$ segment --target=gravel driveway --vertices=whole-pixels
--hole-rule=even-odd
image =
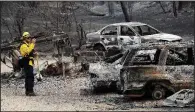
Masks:
[[[11,85],[6,84],[2,80],[1,87],[1,110],[4,111],[40,111],[72,111],[81,110],[79,111],[86,110],[94,110],[98,111],[103,110],[131,110],[135,111],[140,110],[140,111],[147,110],[159,110],[181,110],[181,108],[169,108],[161,107],[162,103],[162,100],[156,101],[149,100],[145,99],[137,99],[131,100],[133,99],[127,99],[115,93],[93,94],[84,95],[80,94],[80,90],[82,89],[86,89],[88,80],[84,77],[73,79],[68,79],[64,80],[60,77],[48,77],[43,80],[43,82],[36,82],[35,88],[35,92],[39,95],[35,97],[28,97],[24,95],[24,80],[19,80],[17,83],[18,85],[16,86],[16,81],[12,81]],[[185,108],[181,111],[187,110],[192,112],[193,108]]]
[[[162,107],[162,101],[164,100],[155,101],[145,98],[133,99],[129,99],[115,93],[89,94],[91,93],[83,94],[83,90],[89,90],[89,80],[86,75],[82,75],[78,77],[68,77],[64,80],[61,76],[55,77],[44,77],[43,82],[35,82],[35,92],[39,95],[35,97],[29,97],[25,96],[24,79],[13,80],[9,83],[5,82],[7,79],[1,79],[1,110],[4,111],[29,111],[27,110],[34,111],[73,111],[80,110],[78,111],[87,110],[94,110],[98,111],[109,110],[125,110],[130,111],[128,110],[137,111],[159,111],[164,110],[168,111],[172,110],[185,111],[191,111],[195,110],[191,107],[185,108],[172,108]],[[7,67],[1,63],[1,75],[5,72],[11,72],[11,69]],[[54,62],[54,60],[50,60],[49,63]],[[44,62],[43,59],[40,64]],[[76,76],[74,74],[70,76]]]

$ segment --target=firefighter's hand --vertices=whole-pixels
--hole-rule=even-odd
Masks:
[[[39,55],[38,52],[34,52],[34,55],[37,56]]]
[[[32,44],[33,42],[35,45],[36,39],[34,37],[32,40]]]

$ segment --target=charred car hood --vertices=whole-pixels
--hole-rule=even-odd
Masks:
[[[120,69],[115,66],[117,65],[113,64],[110,64],[102,62],[103,63],[97,62],[99,63],[91,63],[89,69],[89,73],[96,74],[98,77],[98,79],[109,80],[114,80],[118,78],[118,76]]]
[[[98,31],[96,32],[89,33],[86,35],[87,37],[90,36],[99,34]]]
[[[173,41],[181,40],[183,39],[179,36],[171,34],[164,33],[160,33],[158,34],[143,36],[142,37],[143,39],[150,40],[160,40]]]

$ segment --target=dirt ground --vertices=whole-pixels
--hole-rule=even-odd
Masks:
[[[43,82],[35,82],[35,91],[38,96],[34,97],[29,97],[25,96],[24,83],[24,79],[10,81],[9,85],[4,79],[1,79],[1,111],[80,111],[93,110],[98,111],[111,110],[120,111],[118,110],[129,111],[194,111],[193,107],[180,108],[166,107],[162,107],[162,100],[156,101],[151,100],[148,98],[143,98],[135,99],[125,98],[119,94],[113,93],[91,94],[90,93],[83,95],[81,90],[85,89],[89,89],[88,85],[89,81],[87,77],[70,78],[62,79],[62,77],[44,77]],[[164,32],[169,33],[175,34],[183,37],[184,41],[194,40],[194,14],[190,13],[179,13],[177,18],[173,17],[172,13],[163,14],[159,12],[159,7],[155,7],[150,9],[140,9],[133,12],[133,17],[132,21],[137,21],[149,24],[160,30]],[[82,12],[77,12],[81,15],[77,17],[86,21],[83,24],[86,31],[98,30],[104,26],[112,23],[119,22],[123,22],[124,18],[122,14],[119,14],[114,17],[104,16],[106,17],[87,16],[84,11]],[[1,74],[7,72],[11,72],[11,69],[7,67],[1,62]],[[40,45],[42,49],[50,49],[53,47],[44,43]],[[88,24],[92,24],[91,29],[86,27],[91,25]],[[54,62],[54,60],[50,59],[49,63]],[[93,23],[89,23],[90,20]],[[41,63],[44,61],[42,59]],[[44,45],[45,47],[41,46]]]
[[[191,107],[185,108],[174,108],[162,107],[162,100],[156,101],[151,100],[147,98],[143,98],[135,99],[125,98],[122,96],[115,93],[111,93],[93,94],[87,93],[83,94],[82,90],[89,89],[89,81],[87,77],[69,78],[64,79],[60,76],[56,77],[44,77],[43,82],[35,82],[35,90],[38,96],[34,97],[29,97],[25,96],[24,92],[24,79],[12,80],[11,79],[9,83],[5,82],[5,79],[1,79],[1,110],[4,111],[66,111],[73,111],[94,110],[98,111],[109,110],[115,110],[138,111],[169,111],[173,110],[184,111],[191,111],[195,110]],[[1,63],[1,73],[12,71],[2,63]],[[43,60],[40,62],[44,62]],[[48,61],[51,63],[52,61]]]

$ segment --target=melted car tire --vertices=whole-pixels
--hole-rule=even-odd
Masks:
[[[164,99],[166,94],[165,93],[165,89],[161,87],[162,88],[159,87],[157,88],[155,88],[153,89],[151,94],[153,99],[156,100]]]

